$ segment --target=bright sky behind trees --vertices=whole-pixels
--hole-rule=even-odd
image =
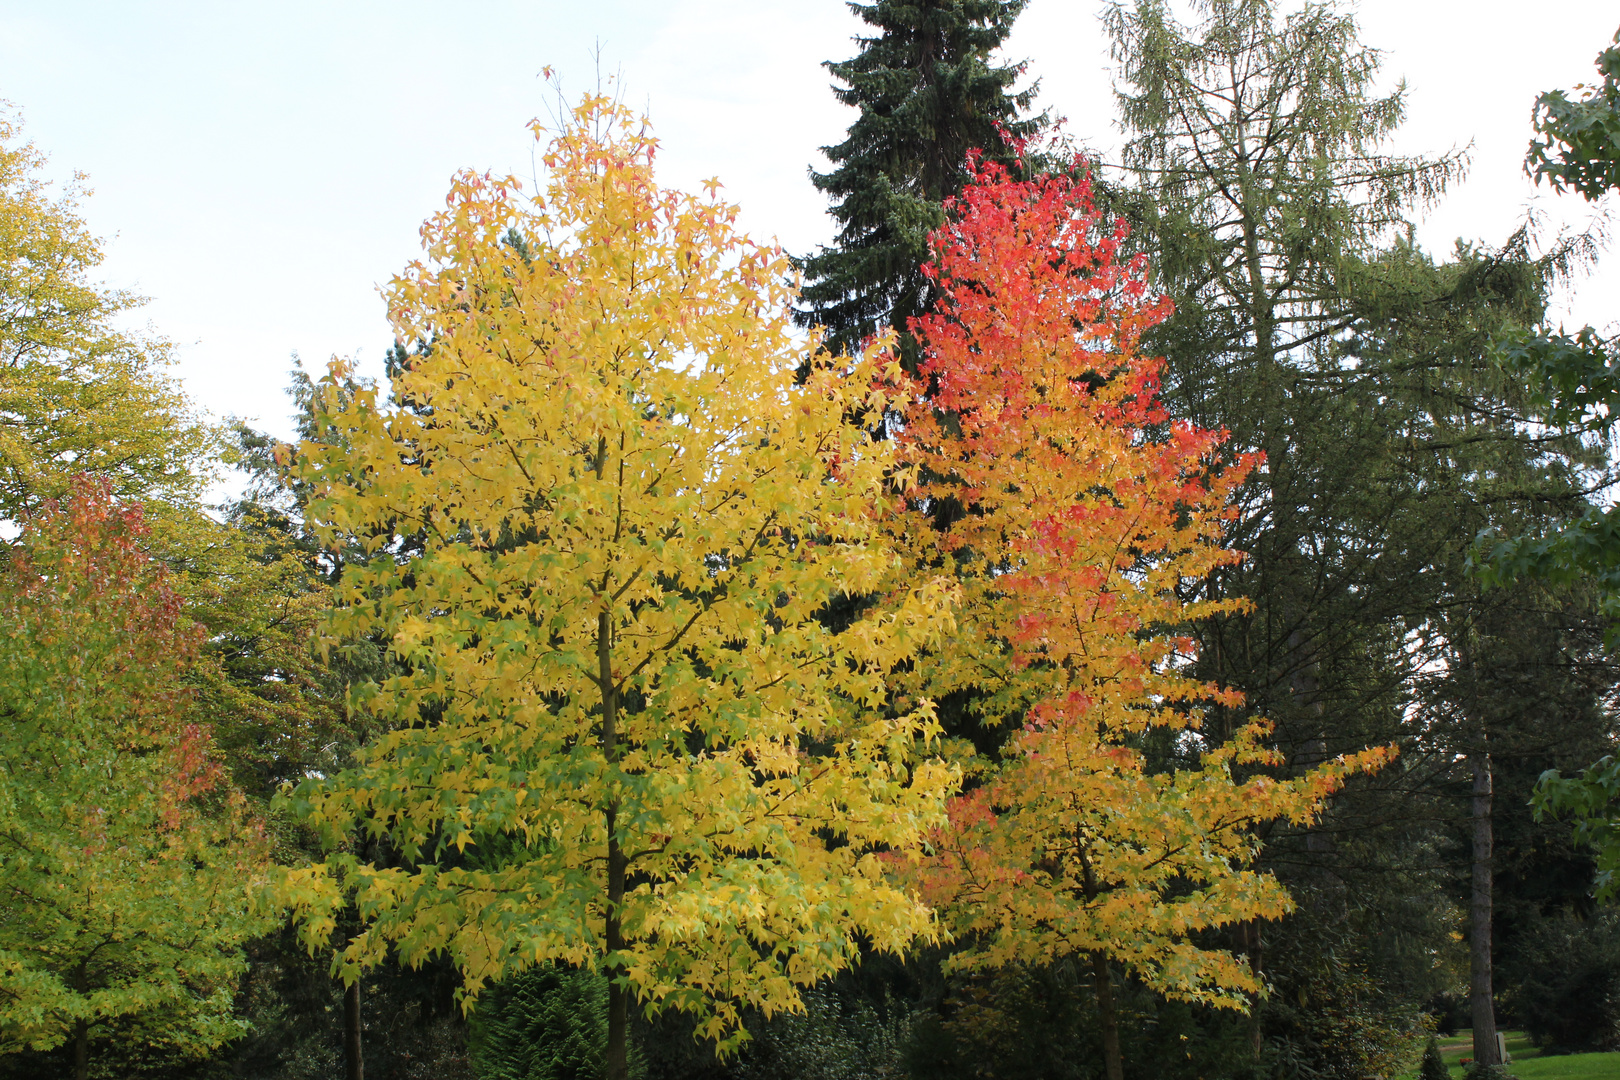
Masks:
[[[236,4],[0,0],[0,97],[21,110],[26,135],[51,156],[50,175],[86,171],[97,194],[83,209],[92,229],[109,239],[105,279],[153,297],[140,316],[178,344],[180,378],[200,406],[288,435],[286,373],[294,350],[315,368],[336,352],[378,371],[389,334],[378,288],[416,253],[419,223],[442,205],[452,172],[463,166],[531,176],[533,144],[523,124],[557,107],[537,74],[551,64],[571,97],[595,84],[597,68],[619,74],[626,102],[649,113],[662,143],[660,182],[689,189],[717,174],[743,208],[742,227],[801,253],[833,235],[825,204],[805,174],[854,116],[834,102],[821,61],[849,57],[860,24],[839,0],[464,0],[452,8],[413,0]],[[1489,0],[1467,5],[1437,0],[1361,0],[1362,40],[1386,51],[1385,80],[1409,82],[1409,120],[1394,149],[1430,153],[1474,141],[1472,175],[1420,228],[1420,241],[1444,250],[1458,234],[1498,242],[1512,229],[1534,191],[1520,171],[1535,94],[1590,79],[1593,60],[1620,22],[1612,0]],[[1031,0],[1006,49],[1042,80],[1040,103],[1069,118],[1069,132],[1106,152],[1118,145],[1100,0]],[[1572,324],[1612,319],[1620,260],[1611,255],[1596,276],[1578,284],[1573,305],[1554,312]],[[1544,193],[1536,200],[1554,223],[1587,221],[1588,207]]]

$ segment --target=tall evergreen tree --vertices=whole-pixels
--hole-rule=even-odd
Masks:
[[[1355,745],[1400,740],[1409,762],[1340,801],[1328,826],[1300,836],[1272,835],[1268,855],[1319,921],[1384,927],[1399,898],[1368,882],[1375,868],[1388,884],[1415,868],[1425,850],[1416,826],[1403,839],[1385,824],[1425,805],[1454,816],[1444,792],[1464,774],[1479,793],[1470,871],[1475,874],[1475,982],[1483,988],[1475,1035],[1494,1054],[1489,1005],[1490,818],[1488,736],[1505,731],[1506,719],[1464,711],[1467,686],[1460,676],[1418,702],[1425,670],[1465,673],[1478,593],[1462,571],[1472,533],[1494,522],[1579,513],[1592,449],[1564,436],[1534,437],[1522,421],[1527,395],[1488,363],[1491,335],[1504,325],[1533,325],[1540,319],[1557,259],[1531,259],[1521,238],[1497,251],[1464,247],[1439,264],[1402,239],[1414,214],[1461,172],[1460,157],[1402,158],[1382,149],[1403,115],[1402,93],[1375,94],[1378,54],[1360,44],[1354,18],[1330,4],[1311,4],[1285,18],[1271,0],[1196,0],[1192,25],[1179,22],[1163,0],[1115,4],[1109,20],[1125,82],[1120,97],[1140,240],[1151,250],[1178,312],[1147,346],[1168,356],[1166,401],[1201,426],[1229,428],[1233,447],[1263,449],[1266,465],[1251,477],[1230,542],[1251,557],[1203,583],[1216,596],[1248,595],[1254,608],[1200,627],[1202,677],[1244,691],[1247,705],[1222,720],[1236,726],[1256,712],[1276,722],[1280,748],[1296,770]],[[1256,1013],[1251,1045],[1259,1058],[1279,1011],[1269,1002]],[[1263,959],[1259,926],[1240,932],[1257,967]]]
[[[943,202],[960,191],[969,178],[966,162],[969,150],[981,149],[994,158],[1010,157],[1005,138],[1031,138],[1045,125],[1045,116],[1025,117],[1037,88],[1013,89],[1024,65],[992,63],[991,54],[1001,46],[1028,0],[877,0],[868,4],[851,2],[848,7],[879,34],[856,39],[861,51],[852,59],[825,65],[844,86],[833,89],[840,102],[860,110],[843,143],[821,148],[835,167],[827,173],[811,172],[813,184],[833,200],[832,214],[840,228],[834,245],[800,261],[805,280],[797,322],[827,327],[827,346],[848,351],[889,325],[901,332],[901,357],[915,371],[917,348],[906,332],[907,320],[928,310],[931,292],[919,269],[928,257],[928,235],[944,221]]]

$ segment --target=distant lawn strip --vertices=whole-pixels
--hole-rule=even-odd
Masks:
[[[1598,1053],[1543,1056],[1521,1031],[1507,1031],[1507,1049],[1512,1059],[1509,1065],[1510,1071],[1523,1080],[1620,1080],[1620,1053]],[[1451,1038],[1443,1038],[1440,1043],[1443,1058],[1450,1067],[1451,1075],[1459,1080],[1465,1075],[1460,1059],[1472,1056],[1471,1036],[1464,1030]],[[1402,1080],[1410,1080],[1417,1075],[1414,1070],[1403,1075]]]
[[[1546,1078],[1559,1078],[1563,1080],[1620,1080],[1620,1053],[1590,1053],[1586,1054],[1538,1057],[1521,1062],[1515,1060],[1509,1067],[1522,1080],[1542,1080]],[[1461,1076],[1461,1070],[1454,1070],[1454,1075]]]

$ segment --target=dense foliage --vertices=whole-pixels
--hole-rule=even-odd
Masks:
[[[1612,338],[1545,326],[1548,293],[1588,249],[1580,237],[1537,248],[1532,229],[1424,252],[1409,229],[1464,162],[1386,153],[1404,107],[1346,9],[1255,0],[1120,0],[1107,8],[1126,147],[1112,166],[1047,141],[1021,66],[1000,58],[1022,0],[878,0],[849,6],[869,30],[853,58],[828,64],[855,119],[814,183],[830,198],[834,243],[799,261],[741,235],[725,201],[660,188],[645,122],[595,96],[546,133],[538,184],[464,173],[423,231],[424,254],[385,289],[396,337],[381,386],[339,360],[320,378],[294,373],[297,445],[198,420],[165,370],[166,343],[120,329],[139,299],[91,280],[102,250],[80,216],[80,180],[54,198],[9,112],[0,130],[0,1077],[765,1080],[1440,1076],[1432,1032],[1472,1023],[1478,1074],[1496,1076],[1494,1024],[1511,1021],[1552,1053],[1616,1048],[1620,939],[1610,907],[1620,846],[1613,640],[1620,567],[1610,445],[1620,392]],[[1598,57],[1599,85],[1538,99],[1527,172],[1591,200],[1614,187],[1617,42]],[[228,465],[247,479],[235,502],[205,509],[201,495]]]
[[[888,952],[933,934],[929,910],[882,875],[874,854],[915,851],[953,774],[926,752],[934,727],[926,699],[904,707],[888,697],[885,675],[950,629],[950,582],[923,577],[892,590],[897,559],[884,528],[892,452],[852,417],[891,409],[871,357],[795,380],[798,352],[787,330],[784,257],[735,235],[725,203],[660,191],[652,180],[652,142],[623,110],[593,97],[547,146],[548,188],[531,201],[512,185],[465,176],[425,235],[430,260],[396,281],[391,299],[400,334],[434,342],[394,380],[412,410],[383,411],[372,392],[328,396],[320,421],[343,439],[302,444],[297,472],[314,488],[310,511],[322,536],[363,536],[374,551],[405,530],[421,535],[421,552],[347,570],[332,627],[355,637],[380,634],[407,669],[367,690],[361,707],[392,722],[355,769],[300,785],[296,803],[334,846],[355,827],[384,837],[415,866],[382,868],[345,850],[285,876],[280,892],[321,942],[350,892],[369,923],[343,950],[350,971],[374,965],[391,945],[410,963],[445,950],[466,976],[468,989],[550,960],[609,974],[608,1075],[626,1070],[626,997],[704,1016],[706,1036],[736,1042],[738,1006],[795,1010],[799,989],[847,965],[861,940]],[[887,600],[842,634],[815,617],[836,595],[880,592]],[[509,840],[504,862],[469,866],[454,856]]]
[[[233,1007],[235,981],[245,965],[241,944],[264,927],[249,911],[249,884],[263,876],[264,844],[240,794],[230,789],[205,723],[193,712],[182,674],[197,653],[198,633],[160,567],[138,549],[144,530],[139,509],[114,503],[106,483],[80,478],[65,501],[44,504],[11,550],[0,585],[0,762],[0,1001],[0,1050],[48,1051],[70,1041],[81,1076],[93,1046],[115,1035],[197,1057],[244,1032]]]
[[[106,479],[120,498],[191,502],[200,493],[199,456],[211,448],[208,430],[190,418],[180,390],[165,377],[168,344],[120,329],[121,317],[143,301],[132,293],[96,286],[87,276],[103,259],[102,247],[78,215],[81,177],[54,201],[42,177],[44,157],[32,144],[20,142],[20,123],[0,107],[0,480],[0,521],[15,522],[48,499],[65,496],[73,475],[88,471]]]

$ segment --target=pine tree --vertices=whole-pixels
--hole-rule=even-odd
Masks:
[[[928,310],[930,290],[919,269],[928,257],[928,235],[944,221],[942,204],[968,182],[967,152],[984,148],[993,160],[1006,155],[1006,138],[1027,139],[1046,125],[1044,116],[1019,119],[1033,101],[1036,85],[1014,91],[1022,64],[992,65],[990,54],[1002,44],[1027,0],[877,0],[872,4],[850,3],[850,8],[880,34],[856,39],[862,49],[854,59],[824,65],[847,86],[833,90],[840,101],[861,111],[842,143],[822,149],[834,166],[831,172],[810,174],[815,185],[835,202],[831,212],[840,227],[835,244],[800,260],[805,279],[797,321],[827,327],[826,348],[852,352],[868,336],[889,325],[901,332],[901,358],[914,371],[918,352],[907,331],[907,320]]]

